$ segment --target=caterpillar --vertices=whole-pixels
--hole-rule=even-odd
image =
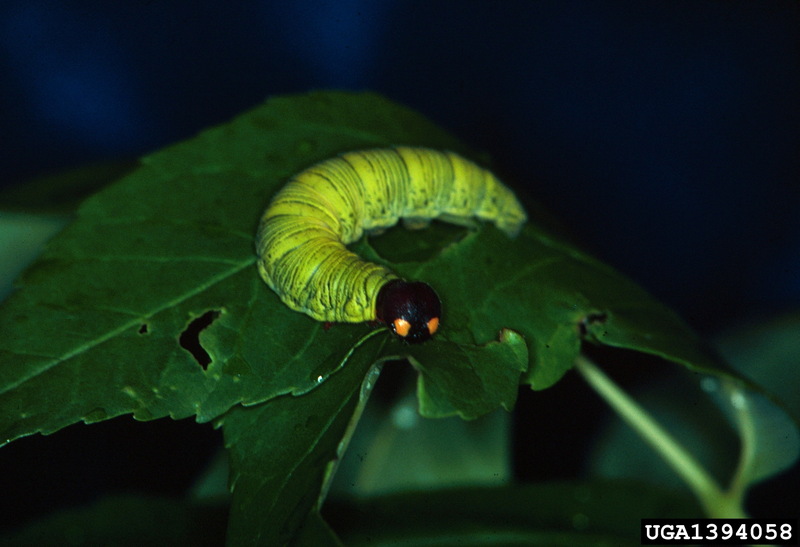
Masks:
[[[256,238],[259,275],[288,307],[323,322],[383,322],[400,338],[413,343],[426,341],[438,330],[441,314],[441,302],[434,289],[424,282],[403,280],[386,267],[365,261],[345,247],[366,233],[394,226],[401,218],[413,224],[436,219],[459,223],[473,217],[492,222],[511,237],[516,235],[526,220],[526,213],[512,192],[491,173],[454,153],[414,147],[395,147],[347,152],[312,166],[292,177],[274,197],[262,216]]]

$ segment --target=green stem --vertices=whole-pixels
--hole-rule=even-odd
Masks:
[[[706,514],[711,517],[742,517],[746,516],[741,506],[740,498],[725,493],[694,457],[688,451],[636,402],[586,357],[581,354],[576,360],[576,367],[586,380],[620,416],[626,422],[646,441],[683,480],[699,500]]]
[[[749,478],[748,471],[753,469],[757,444],[756,429],[751,411],[744,408],[745,400],[742,395],[733,386],[727,385],[725,391],[725,396],[731,399],[739,397],[742,403],[733,405],[741,445],[738,466],[729,485],[727,495],[731,499],[740,499],[744,497]]]

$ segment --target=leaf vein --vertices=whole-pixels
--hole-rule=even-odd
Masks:
[[[54,367],[94,348],[112,339],[127,330],[138,326],[143,318],[149,318],[163,311],[195,296],[205,290],[250,266],[255,262],[255,257],[248,257],[247,260],[236,263],[234,268],[221,272],[217,275],[212,277],[206,282],[186,292],[156,308],[109,331],[72,349],[64,354],[45,363],[31,374],[20,378],[15,382],[7,384],[1,393],[12,391],[27,382],[45,373]]]

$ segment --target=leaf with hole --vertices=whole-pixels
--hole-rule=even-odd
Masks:
[[[399,228],[352,245],[363,257],[386,264],[404,278],[425,280],[438,290],[445,309],[436,339],[417,348],[398,343],[384,329],[365,339],[375,327],[363,324],[324,325],[286,307],[256,274],[253,238],[259,218],[270,198],[292,174],[341,151],[404,144],[452,150],[475,159],[457,140],[415,113],[375,95],[329,92],[276,98],[230,122],[144,158],[138,168],[83,202],[73,223],[50,242],[45,252],[26,272],[0,310],[0,438],[4,443],[35,432],[50,433],[74,423],[98,421],[130,413],[139,420],[194,417],[203,423],[219,418],[236,461],[234,491],[251,492],[254,484],[291,479],[310,492],[278,491],[270,502],[282,510],[270,513],[269,523],[290,534],[317,501],[320,469],[337,456],[334,449],[349,423],[348,409],[369,364],[391,358],[408,359],[419,372],[418,395],[423,415],[475,418],[499,407],[512,408],[520,382],[544,390],[568,373],[584,344],[600,344],[646,353],[752,389],[713,357],[680,319],[631,281],[559,237],[530,204],[530,221],[514,240],[489,225],[477,223],[471,227],[432,226],[415,232]],[[239,419],[288,434],[305,424],[290,419],[278,420],[278,408],[299,405],[308,413],[315,398],[324,396],[325,412],[316,418],[332,425],[329,432],[305,437],[312,464],[297,468],[300,449],[282,452],[270,435],[252,435],[240,428]],[[234,504],[234,522],[257,524],[266,507],[246,502]],[[255,461],[271,461],[269,469],[250,467]]]

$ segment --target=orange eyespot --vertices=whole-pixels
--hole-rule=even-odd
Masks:
[[[394,330],[396,334],[402,337],[406,337],[409,333],[411,328],[411,324],[407,321],[401,318],[398,318],[393,321]]]
[[[439,319],[438,317],[434,317],[428,321],[427,326],[430,335],[433,335],[438,329],[439,323]]]

